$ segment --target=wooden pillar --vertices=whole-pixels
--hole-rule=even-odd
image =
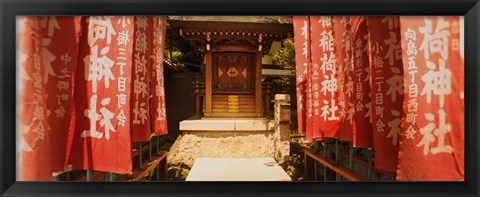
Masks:
[[[256,54],[255,77],[255,111],[257,115],[257,117],[261,117],[263,116],[262,111],[263,106],[262,101],[262,56],[261,47],[260,47]]]
[[[206,71],[205,90],[205,117],[209,117],[212,111],[212,51],[208,48],[210,48],[209,45],[211,44],[207,44],[207,48],[205,56],[206,58]]]

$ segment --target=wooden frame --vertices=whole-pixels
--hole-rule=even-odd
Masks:
[[[0,2],[1,30],[1,84],[0,125],[2,129],[0,133],[0,160],[1,164],[0,175],[0,195],[5,196],[93,196],[109,196],[117,194],[124,196],[168,196],[229,195],[268,196],[304,195],[317,196],[353,196],[357,195],[372,196],[480,196],[479,183],[479,164],[480,136],[478,132],[479,97],[476,92],[480,92],[480,85],[478,80],[480,63],[478,53],[480,49],[480,5],[477,0],[460,1],[456,0],[419,0],[413,1],[397,0],[365,1],[352,0],[338,1],[309,1],[305,0],[295,1],[262,0],[257,2],[247,1],[196,1],[184,0],[168,1],[164,0],[154,1],[115,0],[97,2],[76,0],[64,1],[37,1],[18,0]],[[247,182],[210,183],[206,182],[192,183],[64,183],[15,182],[15,84],[15,15],[422,15],[465,15],[465,58],[465,103],[466,107],[465,112],[465,182],[454,183],[448,182],[383,183],[332,183],[322,184],[313,182],[309,183],[269,183]]]

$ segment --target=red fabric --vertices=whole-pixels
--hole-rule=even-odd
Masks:
[[[82,21],[82,34],[80,39],[78,67],[75,82],[75,129],[70,130],[67,163],[71,165],[74,170],[89,170],[103,171],[124,174],[131,174],[132,168],[130,122],[132,118],[130,112],[130,104],[132,68],[134,21],[134,17],[114,17],[96,16],[94,17],[85,17]]]
[[[337,94],[337,85],[336,64],[332,20],[330,16],[310,16],[311,42],[311,77],[312,105],[312,126],[313,138],[316,140],[323,140],[327,138],[336,138],[339,127],[339,116]]]
[[[398,152],[398,140],[401,129],[400,129],[403,99],[403,72],[402,55],[401,50],[399,16],[387,17],[368,17],[368,25],[370,49],[370,69],[372,85],[372,112],[375,167],[382,170],[392,172],[396,172]]]
[[[354,105],[351,99],[353,91],[353,79],[351,76],[353,72],[352,51],[351,16],[333,16],[332,21],[334,28],[334,39],[335,45],[338,82],[337,86],[338,94],[339,118],[340,123],[338,134],[338,138],[342,141],[353,142],[353,121]]]
[[[22,88],[20,104],[20,125],[19,129],[21,133],[20,172],[18,181],[47,181],[52,179],[52,173],[64,171],[65,154],[71,110],[72,84],[72,70],[76,65],[78,31],[75,30],[76,22],[75,17],[23,17],[23,30],[20,36],[20,55],[20,69]]]
[[[150,109],[152,113],[151,119],[153,132],[156,136],[168,134],[167,124],[166,117],[166,109],[164,87],[164,70],[163,68],[165,40],[166,30],[166,17],[152,17],[154,22],[153,23],[153,52],[152,57],[153,57],[151,85],[151,102]]]
[[[353,125],[353,146],[360,148],[369,148],[373,147],[373,138],[371,114],[370,81],[370,72],[368,50],[368,41],[367,18],[368,17],[358,16],[351,17],[352,25],[352,47],[353,71],[351,76],[353,81],[353,93],[349,101],[353,101],[354,106]]]
[[[306,84],[307,76],[307,69],[309,64],[310,56],[310,43],[309,16],[294,16],[293,19],[294,32],[295,48],[296,72],[297,99],[298,133],[305,133],[307,140],[312,140],[312,135],[311,130],[306,130],[307,96],[306,92],[307,90]]]
[[[150,92],[151,90],[150,85],[152,58],[151,59],[153,44],[153,17],[141,16],[135,16],[135,30],[133,36],[133,54],[132,58],[133,64],[132,69],[132,85],[133,89],[131,97],[131,112],[132,117],[131,121],[132,127],[132,141],[135,142],[149,141],[151,132],[150,127]]]
[[[400,137],[397,176],[397,180],[420,181],[426,180],[435,181],[455,181],[464,179],[464,169],[463,118],[457,118],[463,115],[461,91],[461,82],[463,75],[460,62],[459,39],[459,16],[450,16],[448,17],[400,17],[402,38],[403,65],[405,73],[404,78],[404,97],[403,108],[405,113],[402,118],[402,133]]]

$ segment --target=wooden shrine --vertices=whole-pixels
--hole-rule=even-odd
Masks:
[[[198,91],[203,94],[203,118],[264,118],[269,105],[267,103],[269,99],[262,98],[264,94],[262,86],[262,58],[269,50],[270,45],[274,41],[280,41],[292,35],[293,30],[291,24],[267,23],[203,21],[193,21],[169,20],[169,25],[181,36],[195,44],[195,49],[204,55],[204,62],[205,70],[204,85],[198,86],[205,89]],[[197,107],[200,101],[197,97]]]

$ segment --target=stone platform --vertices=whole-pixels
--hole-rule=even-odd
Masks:
[[[190,118],[179,123],[179,129],[182,133],[176,140],[170,150],[168,157],[168,161],[170,165],[186,165],[192,168],[195,159],[200,158],[273,158],[278,162],[282,162],[289,159],[290,149],[289,141],[290,129],[290,107],[288,95],[276,95],[275,100],[275,114],[274,119],[264,118],[203,118],[196,116]]]
[[[273,120],[265,119],[202,119],[194,117],[180,122],[180,128],[182,135],[178,137],[171,149],[168,160],[174,163],[183,163],[191,167],[195,159],[200,157],[217,158],[247,158],[274,157],[274,130],[275,128]]]
[[[291,181],[291,179],[288,175],[276,162],[273,158],[197,158],[186,180],[187,181]]]
[[[180,122],[179,130],[184,131],[274,131],[274,123],[272,120],[264,118],[236,118],[234,119],[230,118],[226,119],[218,118],[199,118],[197,115],[191,118]]]

